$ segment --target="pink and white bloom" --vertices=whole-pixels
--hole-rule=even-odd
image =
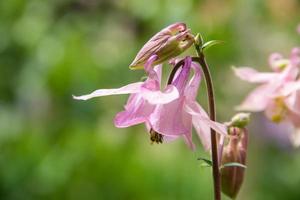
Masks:
[[[253,83],[257,83],[262,84],[251,92],[237,109],[240,110],[256,112],[264,111],[267,117],[272,121],[278,123],[284,122],[292,124],[297,134],[293,134],[293,137],[297,136],[300,132],[300,82],[299,77],[300,55],[300,48],[294,48],[289,59],[284,59],[280,54],[276,53],[272,54],[269,59],[269,63],[274,72],[265,72],[261,73],[249,67],[234,68],[235,74],[241,79]],[[292,141],[293,142],[298,145],[298,141],[297,143],[294,137]]]
[[[102,89],[94,91],[90,94],[77,97],[74,99],[86,100],[94,97],[121,94],[131,94],[125,106],[125,110],[117,114],[114,121],[115,126],[121,128],[127,127],[144,122],[150,134],[162,135],[167,140],[172,140],[177,138],[183,136],[189,147],[194,148],[192,140],[192,126],[193,124],[206,150],[210,149],[210,128],[215,129],[218,133],[227,134],[226,126],[216,122],[211,121],[205,111],[196,101],[197,92],[201,78],[200,70],[199,66],[192,62],[190,57],[186,57],[184,65],[180,71],[178,71],[174,81],[162,91],[160,90],[161,80],[161,66],[159,65],[152,68],[152,64],[158,56],[150,56],[144,67],[148,75],[147,81],[142,82],[133,83],[117,89]],[[189,81],[189,75],[192,68],[194,71],[194,76]]]
[[[187,144],[193,149],[194,145],[192,141],[192,127],[193,125],[205,149],[209,150],[211,145],[210,142],[210,128],[214,129],[221,134],[226,135],[227,131],[225,125],[215,122],[211,121],[203,108],[196,101],[199,86],[201,79],[201,73],[200,66],[192,61],[190,57],[186,57],[184,64],[180,72],[177,72],[177,75],[171,84],[176,87],[180,94],[179,98],[167,104],[157,105],[152,115],[150,116],[149,121],[154,130],[164,135],[171,137],[177,137],[181,135],[183,136]],[[194,70],[194,75],[189,81],[189,76],[192,69]]]

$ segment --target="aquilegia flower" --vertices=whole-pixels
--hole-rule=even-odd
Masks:
[[[237,76],[243,80],[253,83],[258,83],[262,84],[259,86],[250,93],[238,108],[240,110],[250,111],[255,112],[264,111],[267,117],[272,121],[278,123],[282,122],[291,124],[295,129],[292,140],[295,145],[300,145],[298,140],[300,132],[300,82],[299,77],[300,55],[300,48],[294,48],[289,59],[284,59],[279,53],[275,53],[270,56],[269,63],[274,72],[260,73],[250,67],[234,68],[234,71]]]
[[[163,29],[154,35],[142,48],[138,53],[135,59],[130,65],[130,69],[143,69],[143,67],[146,62],[151,56],[156,55],[157,59],[153,62],[153,66],[159,64],[169,59],[176,57],[188,48],[194,43],[194,37],[191,33],[189,28],[188,30],[185,23],[174,23]]]
[[[118,89],[101,89],[84,96],[74,97],[75,99],[86,100],[94,97],[118,94],[131,94],[125,106],[125,110],[117,114],[114,121],[115,126],[121,128],[127,127],[138,124],[144,123],[149,131],[152,141],[157,143],[162,142],[162,138],[168,140],[172,140],[182,136],[190,147],[194,149],[191,132],[193,124],[206,150],[210,148],[210,128],[215,129],[218,133],[227,134],[226,126],[216,122],[211,121],[205,111],[196,101],[197,92],[201,78],[199,66],[192,62],[190,57],[187,57],[181,70],[177,72],[175,79],[162,91],[160,91],[161,75],[161,64],[152,68],[153,63],[157,58],[156,54],[148,59],[144,68],[149,77],[143,82],[133,83]],[[190,81],[189,75],[192,68],[196,72]]]
[[[175,86],[179,92],[179,98],[169,103],[157,105],[152,115],[150,116],[149,121],[153,129],[158,132],[164,135],[171,137],[175,137],[183,135],[185,140],[190,147],[194,148],[192,140],[192,125],[193,125],[205,149],[209,151],[210,145],[210,128],[215,129],[218,133],[226,135],[227,131],[225,125],[215,122],[211,121],[208,116],[204,109],[196,102],[197,93],[201,79],[201,73],[200,66],[197,64],[192,62],[190,57],[185,57],[184,64],[180,72],[177,72],[177,77],[173,80],[171,84]],[[194,69],[194,74],[190,81],[189,77],[191,69]]]

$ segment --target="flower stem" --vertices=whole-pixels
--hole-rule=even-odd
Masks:
[[[209,68],[204,55],[199,46],[195,44],[198,56],[199,57],[193,57],[192,60],[199,63],[201,65],[203,73],[205,77],[206,84],[208,97],[209,111],[210,118],[212,121],[216,121],[216,120],[215,100],[214,95],[213,84]],[[214,190],[215,200],[221,200],[221,186],[219,166],[218,159],[218,155],[217,136],[215,130],[211,129],[211,144],[213,171],[212,169],[214,185]]]

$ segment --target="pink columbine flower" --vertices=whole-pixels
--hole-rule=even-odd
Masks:
[[[197,64],[192,62],[190,57],[186,57],[184,64],[180,72],[177,72],[177,76],[171,84],[176,87],[180,94],[179,98],[169,103],[165,104],[157,105],[152,115],[150,116],[149,121],[154,130],[164,135],[176,138],[182,134],[187,144],[193,149],[194,145],[192,141],[192,127],[193,125],[205,149],[208,150],[210,149],[210,128],[215,129],[218,133],[226,135],[227,131],[225,125],[215,122],[211,121],[208,116],[204,109],[196,102],[196,98],[198,91],[199,86],[201,79],[201,72],[200,68]],[[189,80],[190,70],[194,70],[194,76]]]
[[[156,55],[157,59],[153,62],[153,66],[159,64],[169,59],[173,58],[177,56],[190,47],[194,42],[194,37],[191,33],[190,29],[187,29],[186,24],[178,22],[168,26],[157,33],[142,47],[133,61],[130,65],[130,69],[143,69],[143,67],[146,62],[151,56]]]
[[[222,134],[226,134],[227,131],[225,125],[211,121],[206,113],[195,100],[199,84],[201,79],[199,66],[191,62],[191,57],[186,57],[184,66],[177,74],[174,81],[162,91],[160,91],[161,75],[161,65],[152,68],[152,64],[157,57],[155,54],[149,58],[145,65],[145,70],[149,76],[145,82],[133,83],[118,89],[101,89],[84,96],[74,97],[75,99],[86,100],[94,97],[118,94],[131,94],[125,106],[125,110],[117,114],[114,121],[116,127],[123,128],[142,123],[144,122],[154,142],[161,142],[162,137],[167,140],[172,140],[177,138],[183,136],[189,147],[194,148],[192,140],[191,130],[193,124],[205,148],[209,150],[210,144],[210,127]],[[189,75],[192,67],[195,72],[193,78],[189,81]]]
[[[250,67],[234,68],[234,71],[237,76],[243,80],[253,83],[258,83],[262,84],[259,86],[250,93],[238,108],[240,110],[250,111],[255,112],[264,111],[267,117],[272,121],[278,123],[283,122],[292,124],[295,129],[292,142],[298,145],[296,138],[298,138],[300,133],[300,82],[299,77],[300,55],[300,48],[294,48],[289,59],[284,59],[280,54],[276,53],[272,54],[269,59],[269,63],[274,72],[268,72],[260,73]]]

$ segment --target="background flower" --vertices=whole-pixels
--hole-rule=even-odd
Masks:
[[[271,54],[269,61],[271,68],[276,72],[270,73],[260,73],[251,68],[246,67],[242,68],[234,68],[235,74],[240,78],[249,82],[258,83],[263,83],[252,91],[238,108],[239,110],[253,111],[255,112],[264,111],[267,117],[272,121],[276,123],[284,123],[289,125],[287,126],[292,126],[292,132],[286,135],[296,147],[300,146],[299,140],[300,116],[299,104],[300,100],[300,88],[299,71],[300,63],[299,48],[294,48],[291,53],[290,60],[285,59],[278,53]]]

